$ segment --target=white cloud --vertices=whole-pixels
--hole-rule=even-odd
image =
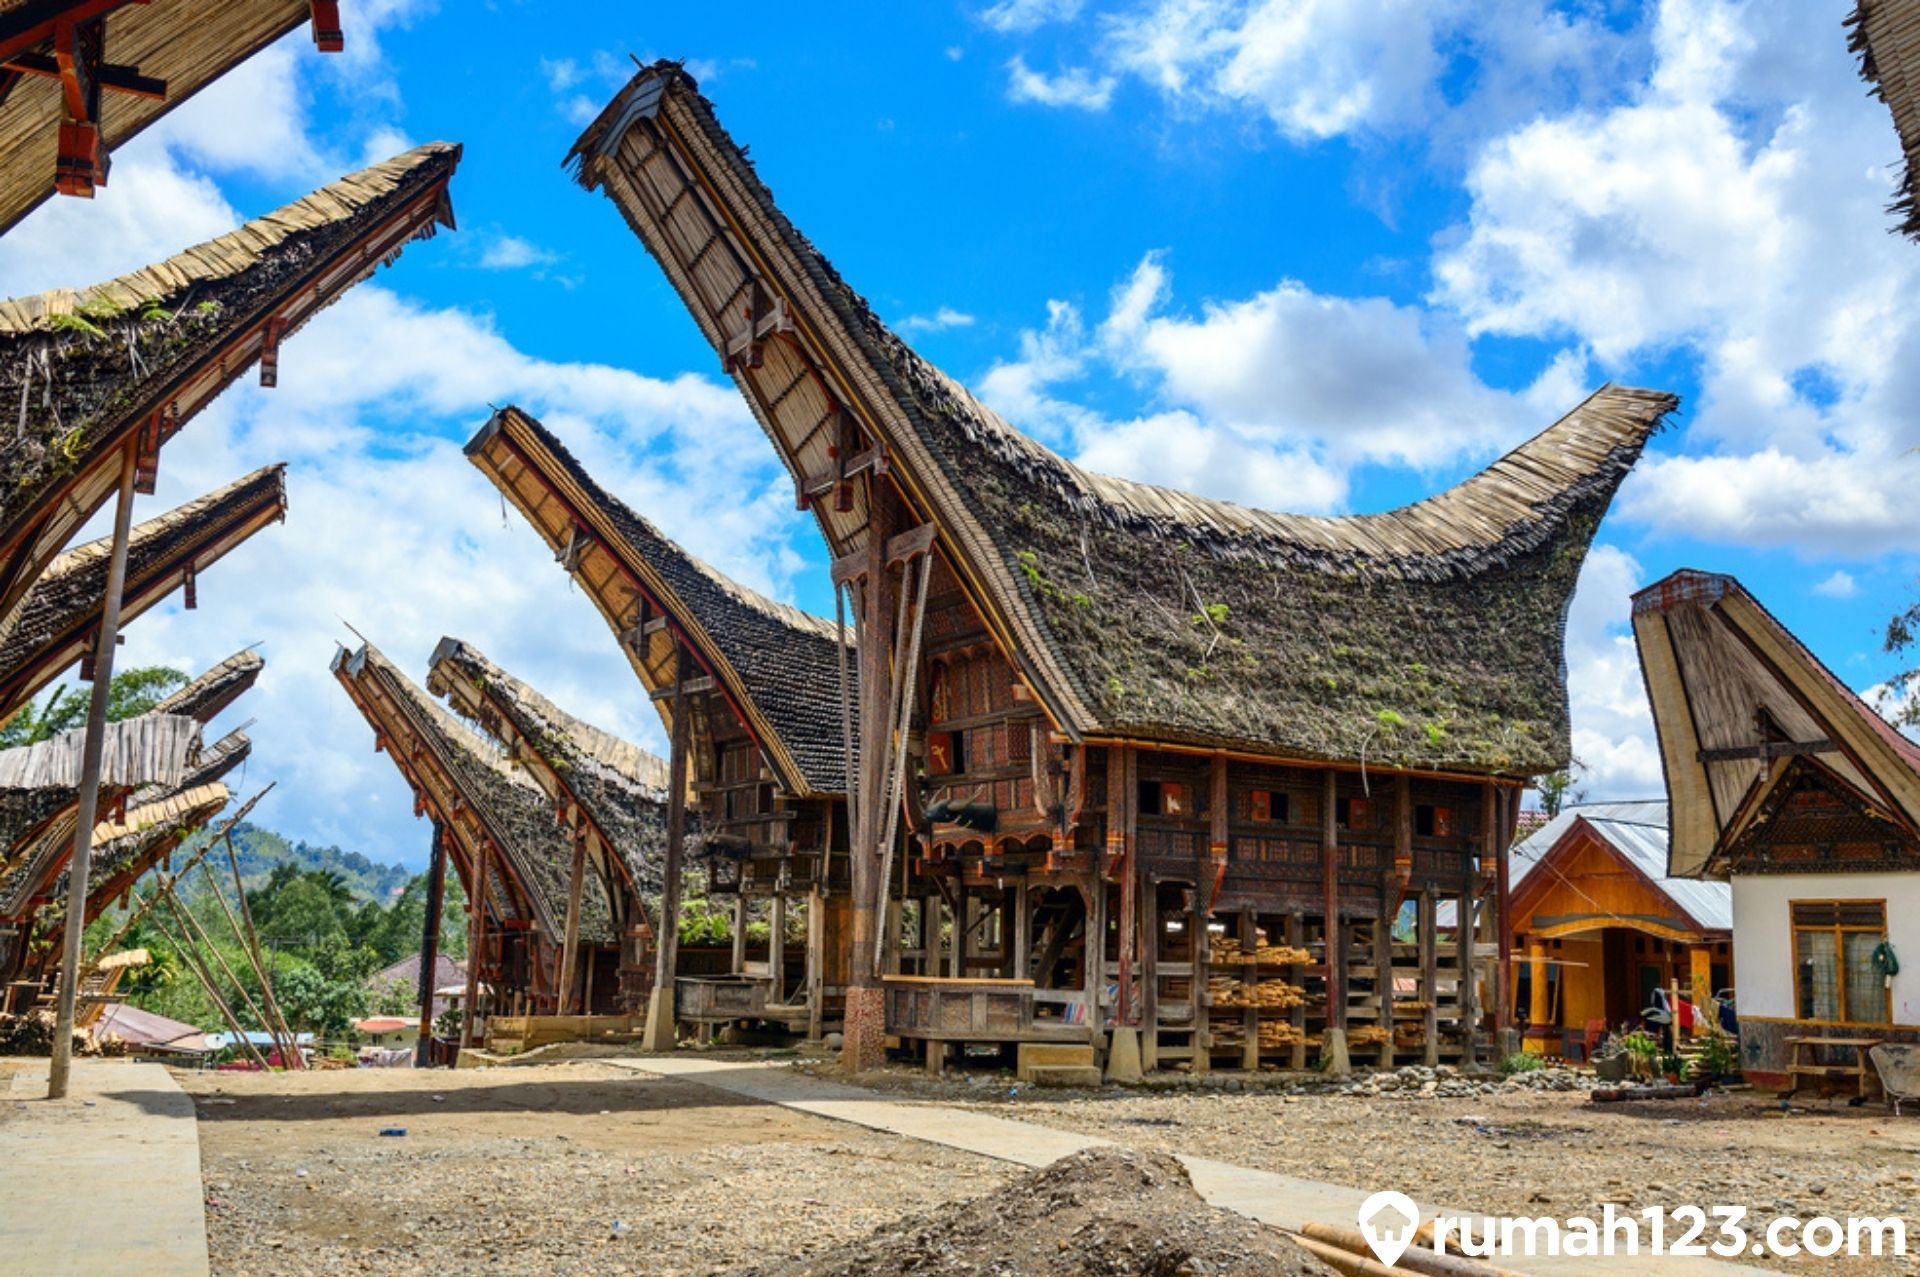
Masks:
[[[270,179],[327,180],[327,164],[310,143],[304,126],[311,96],[300,64],[317,56],[304,29],[267,48],[220,77],[154,126],[154,134],[183,158],[217,172],[249,171]]]
[[[1814,594],[1835,599],[1849,599],[1857,596],[1859,592],[1858,583],[1852,574],[1843,570],[1837,570],[1811,587]]]
[[[1590,552],[1569,610],[1566,644],[1569,700],[1573,726],[1573,752],[1578,764],[1575,782],[1594,800],[1658,797],[1665,792],[1664,775],[1634,642],[1630,632],[1630,595],[1642,584],[1642,569],[1635,559],[1612,545],[1598,545]]]
[[[1053,107],[1069,107],[1093,111],[1103,111],[1108,107],[1117,84],[1116,77],[1109,75],[1095,76],[1083,67],[1068,67],[1050,76],[1029,67],[1022,56],[1017,55],[1007,63],[1009,99],[1017,103],[1032,103]]]
[[[19,296],[57,288],[84,287],[135,270],[230,230],[244,220],[209,177],[183,172],[162,149],[142,138],[114,159],[111,188],[92,200],[51,198],[0,239],[0,295]]]
[[[572,58],[552,59],[541,57],[539,61],[539,68],[549,87],[555,93],[564,93],[582,81],[585,74],[576,60]]]
[[[935,332],[974,326],[977,318],[971,314],[943,305],[930,314],[911,315],[899,321],[893,326],[902,333]]]
[[[1555,361],[1531,389],[1519,394],[1489,388],[1473,373],[1468,342],[1458,323],[1443,315],[1381,299],[1323,296],[1290,279],[1246,299],[1204,302],[1198,317],[1171,311],[1172,282],[1161,255],[1150,252],[1113,291],[1107,316],[1090,332],[1077,306],[1051,301],[1046,327],[1022,333],[1019,358],[995,365],[979,381],[980,396],[1004,415],[1098,471],[1184,488],[1261,507],[1320,512],[1344,506],[1349,472],[1360,464],[1399,464],[1428,470],[1516,445],[1571,408],[1587,393],[1584,361],[1574,354]],[[1056,396],[1052,388],[1101,372],[1134,378],[1163,409],[1135,420],[1118,421]]]
[[[1004,33],[1028,33],[1048,24],[1070,21],[1079,15],[1085,0],[1000,0],[978,14],[981,22],[992,29]]]
[[[1689,417],[1690,455],[1648,459],[1623,493],[1623,511],[1663,530],[1707,538],[1865,556],[1910,542],[1920,526],[1909,499],[1920,425],[1910,408],[1920,390],[1920,255],[1887,232],[1890,177],[1883,167],[1893,143],[1884,108],[1864,95],[1828,12],[1782,0],[1734,6],[1721,0],[1666,0],[1652,36],[1657,61],[1649,82],[1613,109],[1539,119],[1489,144],[1469,172],[1470,215],[1438,250],[1434,302],[1459,310],[1471,333],[1573,339],[1613,368],[1680,350],[1698,365],[1702,392]]]
[[[498,270],[514,270],[551,264],[558,260],[557,255],[523,238],[509,234],[501,233],[491,237],[486,241],[480,257],[480,264],[483,268]]]

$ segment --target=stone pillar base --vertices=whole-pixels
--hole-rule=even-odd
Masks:
[[[1322,1071],[1334,1077],[1346,1077],[1352,1073],[1345,1030],[1338,1028],[1328,1028],[1323,1031],[1321,1051]]]
[[[1496,1063],[1520,1054],[1522,1049],[1522,1041],[1520,1033],[1512,1028],[1503,1028],[1497,1034],[1497,1056]]]
[[[1143,1072],[1139,1029],[1117,1026],[1110,1034],[1105,1078],[1111,1082],[1122,1084],[1137,1084],[1143,1080]]]
[[[885,1058],[885,990],[876,986],[854,986],[847,988],[845,996],[845,1014],[841,1058],[842,1067],[849,1073],[865,1072],[882,1066]]]
[[[641,1045],[643,1051],[653,1053],[669,1053],[676,1049],[677,1035],[674,994],[672,987],[654,988],[649,997],[646,1022]]]

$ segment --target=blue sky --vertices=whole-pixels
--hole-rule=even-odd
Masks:
[[[1679,390],[1687,404],[1622,492],[1583,580],[1568,634],[1577,749],[1595,798],[1657,795],[1659,768],[1625,622],[1627,593],[1683,564],[1734,572],[1857,688],[1890,674],[1877,631],[1914,588],[1914,446],[1920,443],[1920,247],[1886,233],[1898,146],[1885,108],[1867,97],[1845,49],[1844,0],[1673,0],[1652,4],[1437,0],[1022,0],[705,11],[693,6],[481,4],[374,0],[346,7],[348,54],[324,58],[296,31],[117,153],[112,185],[91,202],[56,200],[0,241],[0,295],[95,282],[220,232],[359,165],[433,138],[466,145],[453,196],[461,230],[418,245],[287,343],[279,390],[237,387],[169,446],[150,515],[266,461],[290,461],[292,517],[206,575],[197,612],[155,611],[131,628],[123,660],[199,666],[261,641],[269,675],[234,715],[258,717],[249,781],[281,780],[265,818],[292,834],[418,865],[428,842],[397,776],[324,668],[350,621],[416,674],[443,632],[466,638],[582,715],[660,749],[660,727],[589,605],[457,450],[496,402],[519,401],[558,429],[602,479],[684,543],[754,586],[810,607],[829,606],[818,542],[756,427],[666,283],[609,202],[574,185],[560,164],[572,139],[643,58],[685,58],[792,218],[919,348],[1036,436],[1090,466],[1283,510],[1383,509],[1458,481],[1613,379]]]

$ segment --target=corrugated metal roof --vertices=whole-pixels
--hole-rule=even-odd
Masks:
[[[1732,929],[1731,887],[1722,882],[1667,876],[1670,829],[1667,804],[1663,799],[1638,801],[1584,804],[1563,809],[1559,815],[1515,846],[1510,854],[1510,886],[1514,891],[1579,820],[1651,881],[1703,930]]]

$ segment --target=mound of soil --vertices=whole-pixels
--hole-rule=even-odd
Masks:
[[[1207,1205],[1196,1193],[1183,1166],[1170,1155],[1102,1147],[1071,1155],[981,1198],[886,1226],[864,1239],[826,1252],[737,1270],[733,1277],[874,1277],[895,1274],[928,1277],[1045,1274],[1088,1274],[1100,1277],[1324,1277],[1329,1271],[1285,1238],[1244,1217]]]

